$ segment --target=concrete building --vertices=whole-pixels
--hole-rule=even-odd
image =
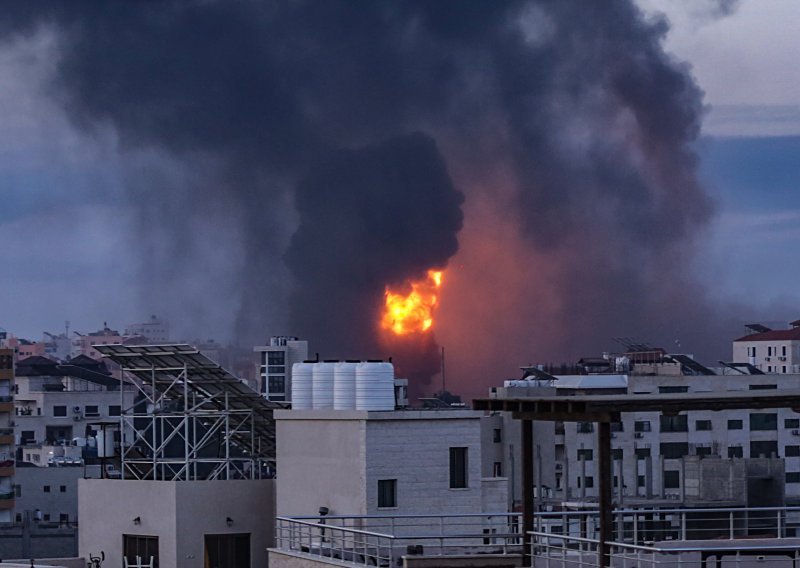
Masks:
[[[175,481],[82,479],[78,481],[80,529],[79,536],[79,554],[85,558],[104,552],[108,566],[121,566],[123,557],[134,563],[137,555],[146,560],[153,556],[160,568],[203,568],[211,566],[230,566],[238,568],[262,567],[267,565],[267,548],[274,544],[274,480]]]
[[[141,323],[130,324],[125,328],[124,335],[129,337],[136,336],[145,337],[146,343],[155,345],[169,343],[170,339],[170,329],[169,322],[152,314],[148,321]]]
[[[34,446],[70,445],[75,438],[92,437],[92,423],[107,421],[119,421],[120,412],[133,404],[134,392],[126,387],[120,390],[119,380],[109,374],[104,364],[85,356],[78,356],[65,363],[59,363],[43,357],[33,357],[18,361],[14,415],[18,443],[23,450]],[[33,461],[34,465],[46,466],[47,463]]]
[[[100,353],[91,346],[96,345],[122,344],[126,338],[118,333],[118,331],[110,329],[104,321],[104,328],[100,330],[86,334],[81,334],[75,332],[76,337],[72,339],[72,349],[70,355],[72,358],[82,355],[88,356],[93,359],[100,360],[102,357]]]
[[[0,522],[11,522],[11,513],[14,507],[15,442],[13,428],[14,390],[15,386],[14,353],[13,349],[0,349]]]
[[[59,467],[53,468],[31,467],[19,467],[15,479],[16,491],[15,522],[22,523],[26,513],[35,513],[42,522],[64,525],[75,524],[78,519],[78,480],[88,476],[99,477],[99,466],[88,466],[89,472],[83,467]]]
[[[482,513],[506,511],[507,479],[498,477],[484,477],[481,469],[483,445],[481,434],[482,414],[473,411],[444,409],[419,411],[301,410],[276,411],[278,480],[277,509],[279,515],[318,515],[321,509],[332,515],[377,515]]]
[[[746,327],[750,333],[733,341],[733,361],[740,362],[746,362],[765,373],[796,374],[800,373],[800,319],[790,323],[791,329],[774,330],[760,324],[751,324]]]
[[[254,351],[259,354],[259,368],[260,390],[263,396],[269,400],[278,402],[291,401],[292,369],[293,364],[301,362],[308,359],[308,342],[295,337],[287,336],[274,336],[269,339],[269,344],[265,346],[255,346]]]

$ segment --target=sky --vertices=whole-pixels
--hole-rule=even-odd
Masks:
[[[9,38],[0,48],[0,260],[6,272],[0,281],[0,326],[20,336],[38,339],[43,331],[60,332],[68,320],[73,330],[92,331],[107,323],[116,329],[156,314],[168,316],[180,337],[229,339],[235,316],[229,290],[222,289],[213,303],[187,302],[192,314],[170,312],[172,302],[143,292],[135,276],[147,271],[147,259],[127,254],[134,223],[122,197],[125,180],[150,176],[155,162],[160,176],[170,176],[169,164],[145,151],[129,152],[121,159],[120,142],[112,128],[84,131],[75,126],[46,87],[58,59],[58,45],[46,26],[34,34]],[[794,259],[800,242],[800,71],[795,58],[800,48],[800,3],[788,0],[697,3],[693,0],[640,0],[639,5],[652,17],[666,17],[672,26],[665,39],[666,50],[688,66],[705,95],[706,115],[698,148],[701,175],[716,208],[701,244],[701,253],[691,260],[701,278],[722,296],[748,308],[750,314],[785,314],[786,321],[798,318],[798,291],[794,284],[800,277],[800,263]],[[191,298],[191,282],[209,267],[197,267],[197,275],[187,271],[175,276]],[[224,257],[211,260],[222,271],[237,260]]]

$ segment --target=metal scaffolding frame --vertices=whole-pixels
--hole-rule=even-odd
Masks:
[[[169,345],[101,345],[95,346],[104,356],[118,364],[120,380],[134,384],[138,391],[137,401],[128,409],[122,402],[120,456],[122,477],[143,480],[253,479],[261,477],[265,467],[275,466],[275,429],[272,410],[283,406],[268,401],[221,367],[200,353],[195,347],[185,344]]]

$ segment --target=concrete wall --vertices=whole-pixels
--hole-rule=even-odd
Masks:
[[[105,550],[108,565],[113,566],[122,555],[123,534],[159,536],[160,568],[204,568],[204,535],[209,534],[250,534],[252,567],[260,567],[266,564],[266,547],[271,546],[274,532],[274,480],[200,481],[178,482],[119,480],[79,480],[79,512],[81,519],[79,546],[80,554],[85,557]],[[231,526],[227,525],[226,518],[233,520]],[[137,525],[133,520],[138,517],[141,522]]]
[[[278,470],[276,503],[278,516],[301,516],[318,515],[320,506],[328,507],[330,514],[351,515],[362,515],[367,513],[365,486],[366,481],[365,454],[366,412],[296,410],[275,412],[276,419],[277,458]]]
[[[84,478],[84,467],[60,467],[56,468],[22,467],[16,469],[15,483],[20,487],[20,495],[15,502],[15,513],[21,514],[25,511],[32,511],[39,509],[43,515],[49,515],[49,522],[60,522],[60,514],[67,514],[70,522],[76,522],[78,515],[78,480]],[[45,486],[49,487],[49,492],[45,492]]]

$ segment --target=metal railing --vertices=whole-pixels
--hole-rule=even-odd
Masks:
[[[800,562],[800,542],[783,543],[763,541],[757,543],[745,541],[732,546],[728,543],[705,543],[701,546],[658,547],[615,543],[611,544],[607,565],[613,568],[635,568],[642,567],[675,568],[714,565],[732,568],[756,566],[760,568],[781,568],[798,566]],[[577,537],[557,536],[547,533],[531,532],[531,568],[600,568],[597,549],[598,540]]]
[[[342,562],[378,566],[394,566],[401,556],[408,554],[439,556],[455,554],[521,554],[523,545],[519,529],[519,514],[500,513],[494,514],[426,515],[372,515],[350,516],[278,517],[276,525],[276,544],[279,549],[335,559]]]

